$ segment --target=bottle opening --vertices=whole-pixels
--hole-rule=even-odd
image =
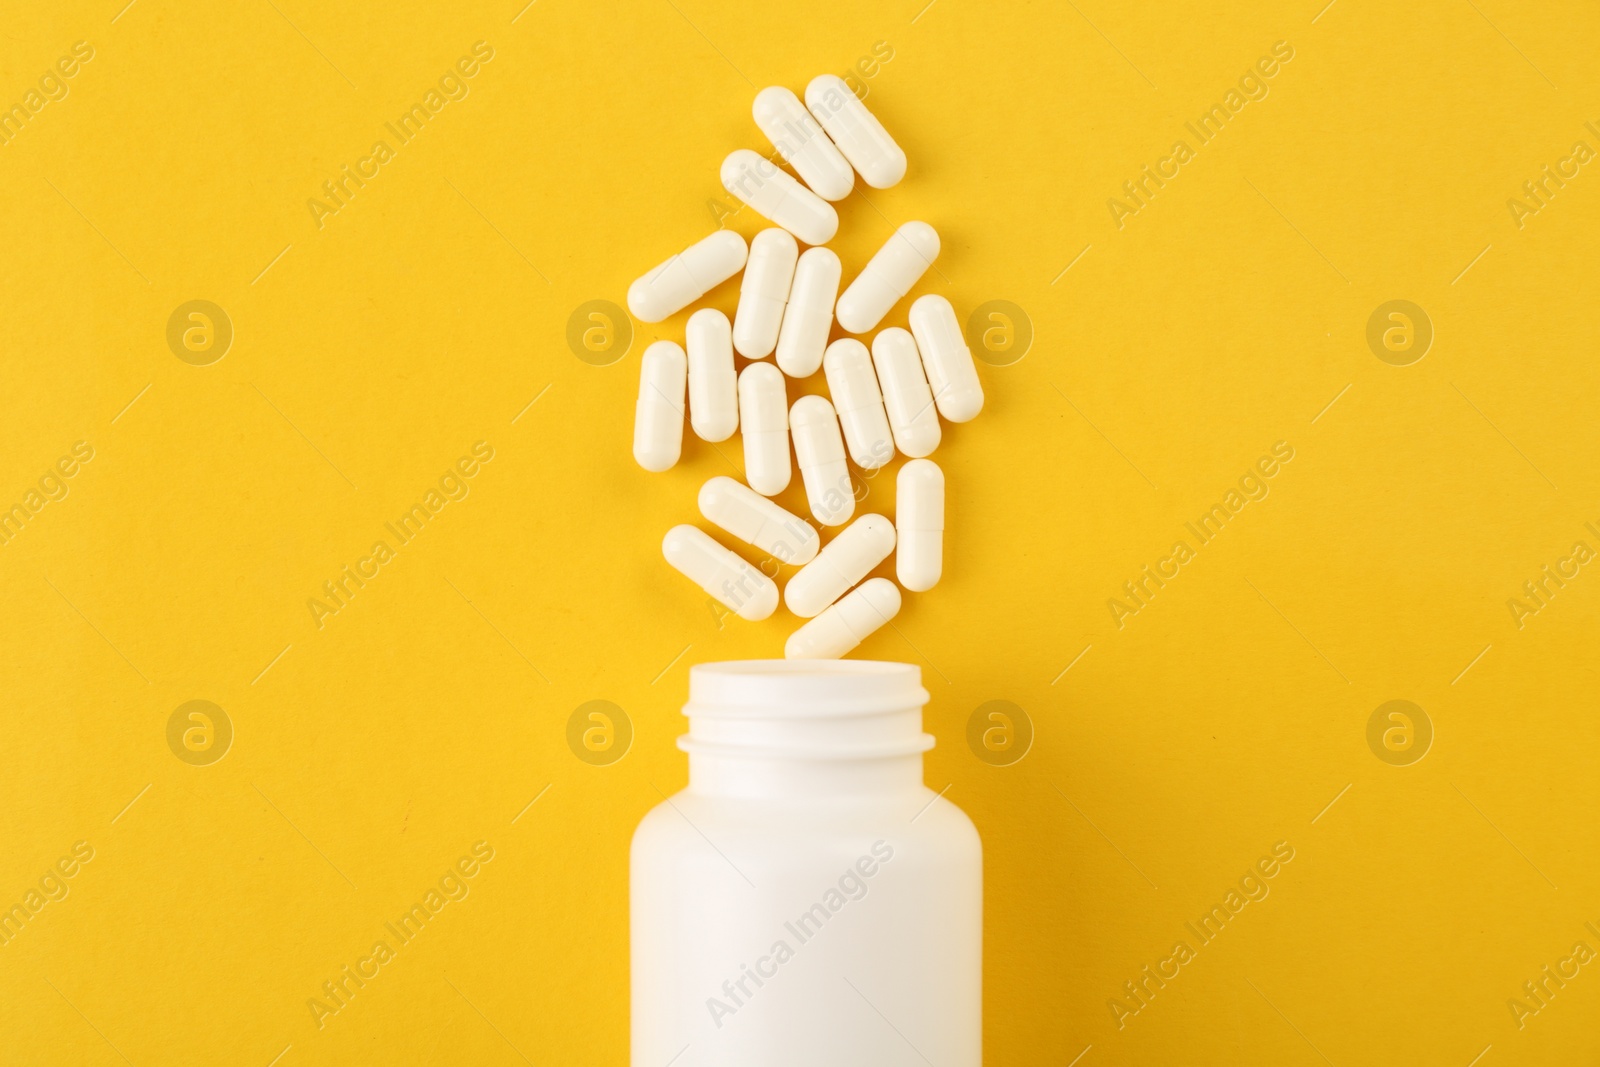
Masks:
[[[683,712],[692,718],[829,718],[874,715],[921,709],[931,697],[920,682],[920,668],[911,664],[862,660],[747,660],[703,664],[690,667],[689,700]]]

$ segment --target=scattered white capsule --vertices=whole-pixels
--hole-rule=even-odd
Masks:
[[[784,601],[794,614],[808,618],[816,616],[862,579],[894,550],[895,529],[888,519],[879,514],[868,514],[859,518],[823,547],[816,558],[802,568],[787,584],[784,590]]]
[[[806,105],[844,156],[870,186],[881,189],[893,186],[904,176],[908,164],[905,154],[876,118],[840,77],[826,73],[813,79],[806,88]]]
[[[912,459],[902,466],[897,476],[896,493],[896,575],[901,585],[914,592],[926,591],[936,585],[941,578],[945,503],[945,480],[941,469],[930,459]]]
[[[833,207],[774,164],[749,149],[738,149],[728,155],[721,168],[721,181],[728,191],[757,212],[811,246],[826,244],[837,232],[838,218]]]
[[[910,333],[900,327],[890,327],[878,333],[873,340],[872,359],[882,391],[895,444],[901,453],[914,458],[926,456],[935,450],[941,440],[941,429],[931,392],[925,377],[915,341]]]
[[[785,644],[785,657],[789,659],[835,659],[852,650],[865,638],[895,617],[902,604],[901,593],[892,581],[885,578],[874,578],[865,582],[795,631]]]
[[[678,525],[667,532],[662,543],[663,554],[670,565],[699,585],[701,589],[747,621],[760,621],[769,617],[777,607],[779,596],[775,583],[758,569],[714,540],[702,530],[690,525]]]
[[[717,285],[736,274],[745,264],[748,249],[742,236],[730,230],[719,230],[671,257],[634,281],[628,291],[627,300],[630,312],[643,322],[652,323],[661,321],[698,299]]]
[[[651,472],[665,471],[675,465],[681,455],[687,366],[684,350],[675,342],[664,340],[652,343],[643,353],[640,366],[640,380],[634,429],[633,454],[640,466]]]
[[[875,372],[866,346],[854,338],[841,338],[828,346],[824,359],[824,369],[828,386],[852,460],[864,470],[874,470],[884,465],[894,454],[890,427]]]
[[[874,329],[896,302],[910,290],[939,254],[940,240],[935,230],[925,222],[910,221],[896,230],[839,298],[835,309],[838,322],[847,332],[859,334]]]
[[[772,496],[786,488],[791,478],[786,392],[783,374],[772,363],[756,362],[746,366],[739,376],[738,389],[747,483],[762,496]]]
[[[735,372],[729,320],[721,311],[705,307],[690,315],[686,331],[690,423],[697,436],[709,442],[720,442],[731,436],[738,427],[737,377]]]
[[[815,247],[800,255],[776,347],[776,362],[786,375],[793,378],[809,377],[820,367],[833,319],[833,308],[842,274],[842,266],[837,254],[825,247]]]
[[[755,122],[785,160],[817,195],[828,201],[843,200],[853,188],[854,174],[849,163],[792,91],[786,88],[774,86],[762,90],[756,97],[752,109]]]
[[[789,420],[797,464],[800,470],[812,514],[822,524],[828,526],[844,525],[853,515],[855,500],[846,462],[845,450],[834,408],[826,398],[819,396],[806,396],[797,400],[791,408]]]
[[[914,301],[909,312],[909,325],[918,347],[930,387],[940,414],[951,422],[960,423],[971,420],[980,412],[984,402],[984,395],[970,350],[967,345],[953,307],[945,297],[928,293]]]
[[[758,359],[771,355],[776,345],[799,253],[796,241],[788,231],[776,227],[762,230],[751,241],[733,326],[734,349],[747,358]]]
[[[733,536],[761,550],[782,563],[802,566],[814,559],[820,546],[819,534],[809,523],[730,477],[718,476],[706,482],[700,491],[698,499],[700,510],[704,517]]]

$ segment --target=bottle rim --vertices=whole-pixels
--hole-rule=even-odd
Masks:
[[[936,740],[932,735],[918,732],[913,739],[867,746],[837,745],[822,746],[760,745],[706,741],[684,734],[677,739],[677,747],[685,753],[759,760],[817,762],[888,760],[923,754],[935,747]]]
[[[689,700],[682,710],[686,716],[713,718],[822,718],[851,717],[902,712],[924,706],[931,696],[921,684],[920,668],[912,664],[866,660],[741,660],[700,664],[690,667]]]

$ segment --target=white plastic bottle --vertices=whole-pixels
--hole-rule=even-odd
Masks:
[[[863,660],[717,662],[690,668],[689,732],[678,743],[689,755],[689,786],[647,813],[634,835],[631,854],[632,1067],[926,1067],[977,1067],[981,1060],[982,857],[979,836],[966,814],[922,785],[922,755],[934,742],[922,729],[922,707],[928,699],[917,666]]]

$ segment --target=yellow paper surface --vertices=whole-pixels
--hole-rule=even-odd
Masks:
[[[839,204],[846,280],[903,220],[932,222],[944,251],[917,291],[943,293],[976,328],[987,407],[934,453],[949,479],[946,577],[857,653],[921,664],[930,693],[927,783],[972,814],[986,843],[985,1056],[994,1064],[1578,1064],[1600,1055],[1600,865],[1594,846],[1599,518],[1595,281],[1600,198],[1596,13],[1576,3],[1041,4],[398,3],[114,1],[17,7],[1,39],[0,162],[6,336],[0,448],[1,601],[0,907],[18,906],[0,949],[0,1059],[20,1064],[625,1063],[627,1043],[627,843],[640,815],[685,782],[679,709],[692,663],[778,655],[795,619],[725,619],[658,554],[705,478],[742,470],[738,439],[712,447],[689,436],[678,468],[647,476],[628,454],[640,351],[654,338],[682,339],[684,314],[654,326],[575,314],[720,224],[751,237],[763,224],[720,189],[716,168],[733,147],[768,148],[748,115],[757,88],[847,72],[911,159],[904,182]],[[433,892],[440,908],[405,942],[388,929]],[[863,482],[863,509],[893,510],[889,475]],[[1191,929],[1216,906],[1227,919],[1208,942]],[[732,312],[731,284],[705,302]]]

